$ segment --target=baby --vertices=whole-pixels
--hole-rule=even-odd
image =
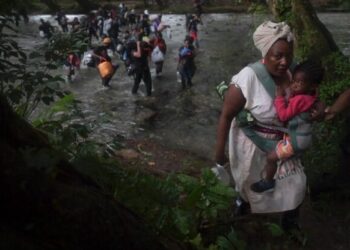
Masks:
[[[317,89],[323,78],[323,70],[321,66],[310,61],[306,61],[297,65],[293,72],[292,82],[290,86],[291,94],[287,103],[284,97],[285,93],[281,87],[277,86],[276,89],[276,97],[274,103],[279,120],[283,122],[288,122],[288,134],[285,133],[282,140],[278,142],[275,150],[268,153],[265,168],[266,175],[263,179],[251,185],[251,190],[255,192],[260,193],[267,191],[273,191],[275,186],[274,176],[277,169],[277,163],[280,159],[282,161],[287,159],[306,150],[311,144],[311,123],[308,112],[311,108],[316,100]]]

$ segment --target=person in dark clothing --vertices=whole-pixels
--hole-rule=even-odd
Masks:
[[[64,13],[65,12],[59,11],[58,10],[56,17],[56,19],[63,32],[68,32],[68,19]]]
[[[151,32],[150,32],[149,15],[147,13],[149,12],[147,11],[146,10],[144,14],[142,14],[140,22],[140,28],[142,29],[146,36],[149,36]]]
[[[79,32],[81,27],[81,25],[79,20],[76,16],[73,20],[73,21],[67,23],[71,25],[71,31],[72,33]]]
[[[93,54],[92,55],[96,63],[97,68],[99,69],[102,82],[102,85],[105,87],[110,87],[110,83],[109,85],[111,79],[115,73],[119,66],[120,65],[114,65],[111,63],[111,59],[108,55],[107,51],[107,47],[105,45],[97,47],[93,50]],[[103,66],[99,64],[106,63],[104,62],[109,62],[108,66],[111,67],[108,71],[110,72],[106,75],[102,75],[101,70],[99,66]]]
[[[136,18],[135,11],[133,8],[129,14],[128,12],[127,19],[127,23],[129,24],[129,28],[134,28],[136,24]]]
[[[98,29],[98,21],[96,16],[94,12],[90,13],[88,19],[87,24],[88,28],[89,42],[89,46],[91,46],[92,42],[92,38],[95,37],[97,41],[99,38],[99,37],[97,33]]]
[[[110,37],[112,41],[112,44],[111,49],[114,51],[112,52],[116,52],[117,44],[118,46],[119,38],[118,40],[120,30],[119,27],[119,22],[117,17],[113,18],[112,17],[112,22],[111,27],[108,31],[109,37]]]
[[[194,14],[190,20],[187,29],[188,27],[188,32],[191,37],[196,48],[199,48],[198,31],[198,24],[202,24],[201,20],[198,15],[196,15]]]
[[[188,12],[185,16],[186,19],[185,22],[186,33],[188,30],[188,28],[190,23],[193,18],[193,14],[189,13]]]
[[[48,39],[50,39],[52,36],[53,31],[54,33],[54,29],[53,26],[47,21],[42,20],[44,19],[40,19],[41,24],[39,26],[39,31],[42,31],[43,32],[45,37]]]
[[[137,94],[137,92],[141,81],[142,79],[146,87],[146,95],[151,97],[152,93],[152,80],[150,70],[148,63],[148,57],[150,45],[142,41],[142,37],[143,36],[139,35],[138,40],[136,44],[136,50],[132,50],[133,63],[135,68],[134,75],[134,84],[132,90],[132,94]]]
[[[184,45],[180,47],[179,52],[178,70],[181,76],[181,81],[183,89],[187,87],[191,87],[192,85],[192,78],[194,75],[196,67],[195,68],[194,56],[195,56],[194,52],[194,48],[192,44],[193,40],[192,41],[191,37],[186,37],[184,41]]]

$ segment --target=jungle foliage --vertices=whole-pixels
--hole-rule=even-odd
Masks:
[[[68,164],[72,166],[83,176],[87,176],[101,189],[101,193],[108,194],[117,201],[122,201],[124,205],[142,217],[146,222],[148,227],[159,234],[171,235],[177,241],[199,246],[203,244],[200,239],[202,225],[206,223],[211,225],[216,223],[232,205],[232,200],[235,194],[233,189],[222,184],[210,170],[204,171],[200,178],[191,177],[185,174],[174,174],[165,179],[161,179],[142,172],[127,170],[111,157],[114,150],[121,146],[121,141],[117,139],[107,144],[99,144],[89,138],[90,130],[88,126],[74,121],[85,118],[79,108],[79,101],[75,100],[73,95],[63,90],[64,82],[60,76],[52,76],[65,58],[68,51],[79,53],[86,50],[86,43],[85,34],[80,33],[62,34],[56,34],[40,49],[27,54],[15,42],[16,32],[11,16],[1,18],[0,57],[1,76],[0,81],[2,102],[9,103],[19,116],[31,122],[36,128],[26,126],[26,130],[20,132],[22,139],[31,130],[38,130],[48,138],[49,147],[38,149],[28,146],[18,151],[17,157],[26,163],[21,165],[33,167],[49,179],[56,178],[61,172],[62,159],[68,160]],[[20,121],[14,122],[7,120],[13,125],[11,131],[21,128]],[[41,109],[41,115],[36,114],[34,122],[31,114]],[[38,138],[32,137],[33,145]],[[210,243],[215,244],[215,239]],[[17,197],[19,201],[23,198]],[[45,189],[45,184],[41,189]]]
[[[79,101],[75,100],[73,95],[63,90],[64,79],[54,74],[69,50],[79,54],[86,50],[86,35],[81,33],[56,35],[40,50],[27,54],[15,42],[16,31],[10,16],[3,16],[0,20],[0,68],[1,72],[0,83],[0,96],[22,117],[30,121],[34,112],[44,105],[49,106],[32,124],[36,129],[44,132],[50,143],[49,150],[34,150],[28,147],[20,151],[21,156],[29,166],[35,166],[47,177],[54,178],[60,170],[58,163],[63,156],[80,175],[90,178],[101,194],[107,195],[120,202],[142,218],[150,230],[158,235],[167,235],[184,244],[196,249],[249,249],[249,244],[227,219],[232,217],[230,210],[235,193],[233,189],[220,183],[209,170],[204,170],[199,178],[183,174],[172,174],[165,178],[156,177],[144,172],[128,169],[113,158],[113,150],[124,146],[120,138],[114,138],[108,145],[98,143],[89,137],[91,129],[75,120],[85,118],[79,108]],[[329,167],[334,167],[339,150],[336,146],[341,137],[342,118],[331,124],[321,123],[317,131],[317,147],[305,158],[309,165],[318,167],[307,171],[314,171],[316,176]],[[350,68],[348,60],[337,51],[321,59],[329,73],[320,91],[320,98],[329,104],[350,84]],[[284,235],[276,224],[264,225],[273,238]],[[206,230],[221,224],[225,224],[224,229],[211,230],[209,237]],[[51,1],[52,8],[56,8],[55,1]],[[210,238],[209,242],[203,239]],[[13,6],[13,2],[8,7]]]

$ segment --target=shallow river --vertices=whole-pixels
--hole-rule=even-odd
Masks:
[[[182,90],[180,84],[176,80],[177,51],[181,45],[185,35],[184,23],[185,19],[183,15],[163,15],[163,21],[171,26],[172,35],[171,39],[164,34],[168,47],[163,74],[160,78],[153,77],[153,98],[144,97],[144,87],[141,83],[138,95],[134,96],[130,93],[133,83],[132,78],[128,77],[122,64],[116,56],[113,61],[122,65],[111,81],[112,88],[108,90],[103,90],[97,71],[90,68],[81,70],[79,75],[72,84],[67,86],[82,103],[82,108],[86,116],[84,123],[90,124],[93,129],[93,136],[101,141],[107,141],[118,135],[128,138],[144,137],[156,139],[167,145],[188,150],[206,158],[213,159],[216,129],[222,103],[215,91],[215,86],[223,80],[228,81],[243,66],[260,58],[259,54],[252,43],[252,34],[256,26],[267,18],[263,16],[254,16],[246,14],[209,14],[203,16],[203,25],[199,26],[200,48],[196,57],[197,71],[193,80],[194,86],[190,89]],[[350,13],[323,13],[318,16],[333,35],[338,45],[346,55],[350,56]],[[42,43],[35,29],[31,34],[25,33],[20,41],[23,46],[29,49]],[[33,16],[30,21],[35,22],[41,17]],[[50,16],[43,17],[52,19],[51,23],[56,24]]]

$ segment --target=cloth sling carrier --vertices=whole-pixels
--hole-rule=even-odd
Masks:
[[[288,123],[288,129],[283,127],[273,126],[262,124],[254,120],[254,118],[248,111],[244,110],[238,114],[237,119],[238,124],[241,128],[247,137],[251,139],[254,143],[258,147],[265,152],[273,150],[276,147],[278,140],[264,138],[257,134],[257,133],[252,126],[257,125],[264,128],[276,130],[289,134],[294,151],[297,153],[306,149],[311,145],[312,137],[311,129],[310,116],[308,112],[304,112],[292,118]],[[275,84],[273,80],[263,64],[259,61],[248,66],[253,69],[253,70],[269,95],[274,99],[275,97]],[[292,64],[291,67],[295,67]]]

